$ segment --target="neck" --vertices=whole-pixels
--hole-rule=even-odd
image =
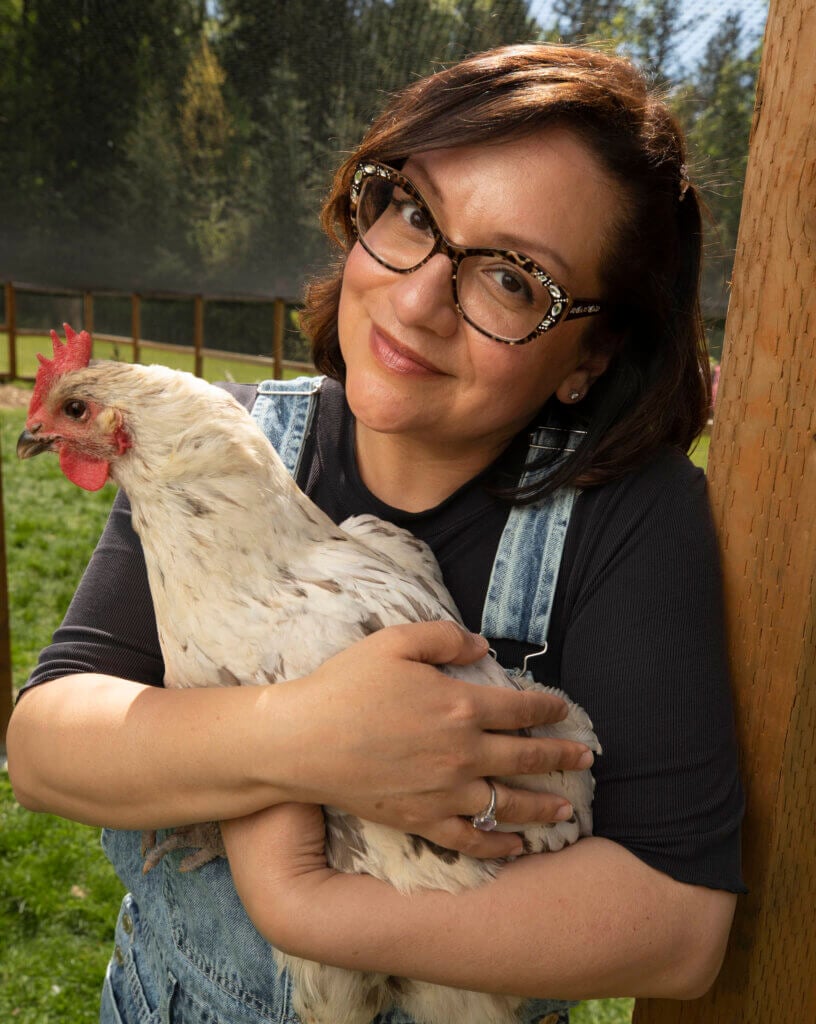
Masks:
[[[442,447],[437,443],[373,431],[356,421],[355,448],[359,473],[367,488],[379,499],[392,507],[411,512],[420,512],[437,506],[492,463],[503,449],[485,446],[460,450]]]
[[[134,443],[111,467],[111,475],[127,493],[134,510],[134,525],[144,541],[146,532],[138,526],[147,516],[152,521],[151,532],[178,538],[180,544],[208,542],[224,545],[223,550],[269,542],[283,549],[285,536],[295,536],[302,542],[323,537],[334,525],[300,492],[269,443],[247,412],[223,391],[188,376],[164,372],[161,367],[131,369],[140,386],[126,403],[125,419]]]

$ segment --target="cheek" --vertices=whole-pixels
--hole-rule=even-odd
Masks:
[[[480,338],[470,346],[471,364],[475,377],[496,393],[516,397],[533,392],[539,393],[546,388],[552,369],[547,360],[537,359],[537,354],[520,347],[507,346],[500,343]]]
[[[519,417],[531,416],[554,394],[565,378],[573,371],[580,361],[577,333],[573,338],[566,335],[559,339],[542,337],[526,346],[508,346],[493,342],[488,344],[480,342],[471,346],[471,363],[475,377],[481,381],[483,388],[491,393],[494,400],[499,399],[503,407],[516,410]]]
[[[365,289],[365,273],[360,254],[366,255],[358,243],[350,252],[345,265],[338,309],[338,332],[341,351],[346,359],[346,349],[364,315],[362,303],[362,295]]]

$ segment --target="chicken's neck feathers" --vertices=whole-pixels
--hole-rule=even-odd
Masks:
[[[111,476],[127,494],[134,511],[134,523],[144,543],[148,531],[138,525],[149,523],[151,536],[183,545],[188,526],[195,550],[202,538],[226,550],[272,543],[280,549],[292,544],[316,543],[341,531],[299,490],[272,446],[245,408],[229,393],[193,376],[159,366],[144,366],[102,362],[76,373],[77,381],[100,404],[120,409],[131,444],[126,453],[111,464]]]

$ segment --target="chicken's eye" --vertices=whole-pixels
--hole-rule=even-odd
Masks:
[[[70,418],[76,420],[82,420],[86,415],[88,410],[85,402],[77,399],[72,399],[65,402],[63,406],[63,413]]]

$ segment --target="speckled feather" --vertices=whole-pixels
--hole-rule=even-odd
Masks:
[[[133,523],[144,548],[168,686],[220,686],[276,683],[308,674],[334,654],[381,627],[420,620],[460,619],[430,549],[406,532],[370,516],[355,517],[336,527],[294,484],[273,449],[244,408],[228,394],[189,375],[161,368],[100,362],[61,376],[54,387],[59,401],[70,395],[118,409],[132,444],[111,466],[111,476],[127,491],[133,511]],[[423,1024],[512,1024],[521,1000],[342,970],[278,954],[294,978],[296,1009],[307,1024],[365,1024],[386,1006],[397,1003]],[[461,856],[395,830],[326,807],[329,862],[343,871],[371,873],[405,892],[427,887],[453,891],[482,884],[494,875],[500,864]],[[592,775],[587,771],[515,778],[513,784],[562,794],[575,806],[575,818],[569,822],[523,829],[528,851],[556,850],[591,832]],[[171,848],[209,841],[210,848],[187,859],[190,867],[223,853],[216,826],[204,827],[195,832],[180,830],[150,856],[153,864]],[[599,750],[588,716],[572,702],[567,720],[534,733],[576,739]],[[514,684],[491,657],[472,665],[455,667],[450,674],[479,684],[537,686],[517,679]]]

